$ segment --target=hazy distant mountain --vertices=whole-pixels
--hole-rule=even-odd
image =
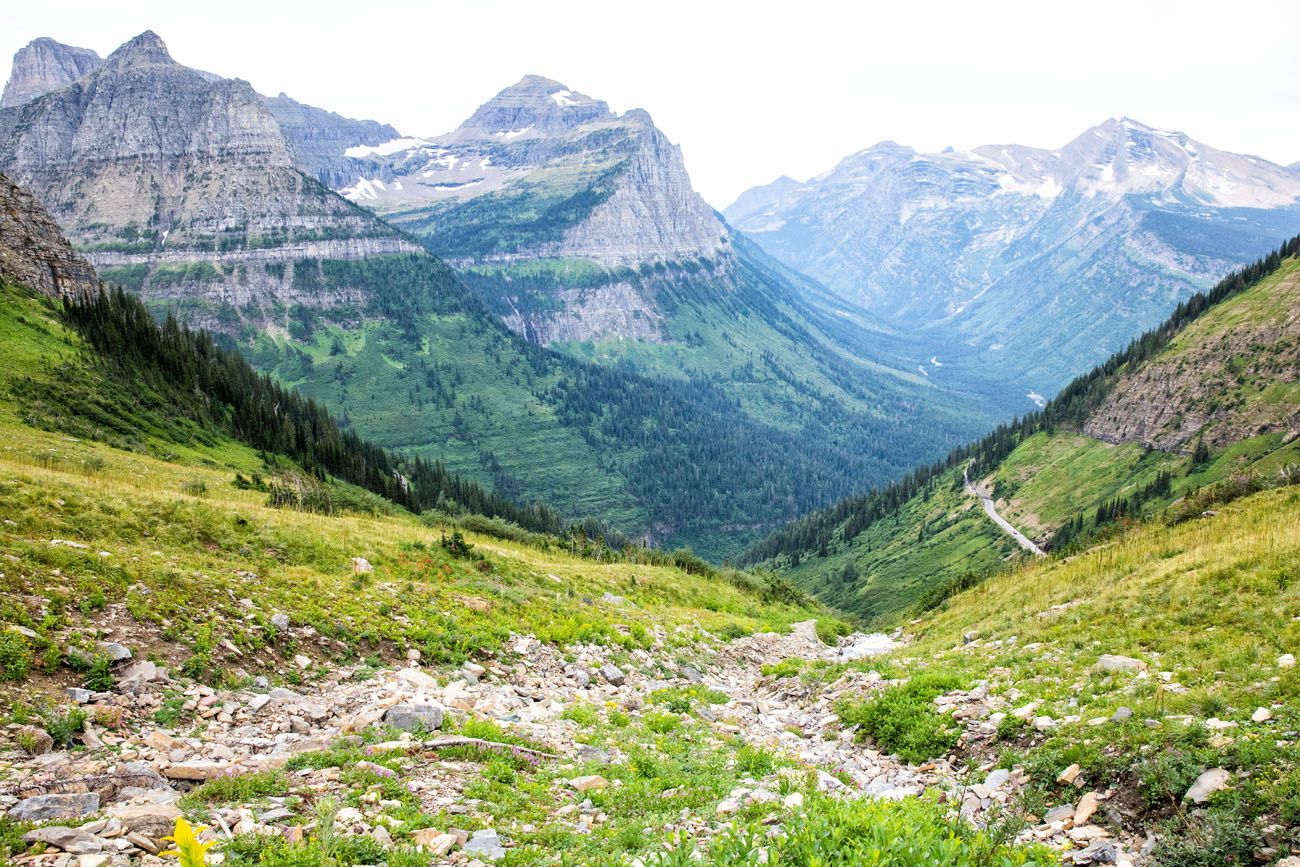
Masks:
[[[1129,119],[1110,119],[1057,150],[985,145],[972,151],[923,154],[888,141],[848,157],[830,171],[801,184],[785,179],[748,191],[724,212],[730,221],[751,235],[764,249],[897,326],[910,329],[932,345],[939,363],[986,367],[1032,390],[1049,393],[1162,317],[1180,299],[1271,248],[1300,228],[1300,175],[1263,159],[1220,151],[1177,133],[1154,129]]]

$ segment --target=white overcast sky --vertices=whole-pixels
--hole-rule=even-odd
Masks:
[[[1300,4],[1297,0],[1024,2],[719,2],[704,0],[648,2],[469,2],[293,2],[230,0],[219,2],[6,2],[0,10],[0,56],[7,56],[38,35],[93,49],[104,55],[141,30],[154,29],[181,63],[249,81],[262,93],[280,93],[351,116],[386,120],[405,134],[433,135],[453,129],[480,103],[527,72],[547,75],[622,110],[642,106],[683,150],[694,184],[719,209],[745,189],[787,174],[802,180],[885,138],[926,150],[1009,142],[1055,148],[1107,117],[1127,115],[1161,128],[1181,130],[1209,144],[1287,164],[1300,160]]]

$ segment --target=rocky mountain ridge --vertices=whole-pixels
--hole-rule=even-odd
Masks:
[[[207,308],[203,322],[218,326],[217,308],[247,307],[252,319],[267,316],[275,306],[300,301],[327,307],[355,301],[355,292],[305,298],[294,291],[293,266],[314,258],[352,259],[383,253],[417,252],[420,248],[362,210],[345,203],[298,169],[295,147],[264,100],[245,82],[207,75],[175,63],[157,34],[147,32],[124,44],[79,81],[0,113],[0,169],[39,198],[82,251],[111,278],[156,299],[181,297]]]
[[[616,116],[605,103],[571,90],[559,82],[531,74],[482,105],[456,131],[429,139],[399,139],[371,148],[352,148],[350,156],[381,158],[387,170],[382,177],[364,178],[340,190],[345,196],[428,238],[432,249],[458,264],[558,257],[582,258],[607,267],[633,266],[714,256],[726,249],[725,227],[691,186],[679,153],[641,109]],[[456,211],[482,199],[540,199],[560,205],[549,226],[523,226],[517,238],[494,226],[501,240],[476,251],[440,238],[440,224],[456,221]],[[503,207],[497,214],[508,219],[511,215]]]
[[[328,186],[348,183],[367,167],[367,162],[346,156],[348,149],[377,145],[399,137],[399,133],[390,125],[374,121],[346,118],[330,111],[303,104],[282,93],[274,97],[261,96],[290,143],[296,166]],[[0,101],[0,109],[18,107],[39,97],[71,85],[106,63],[94,50],[67,45],[43,36],[33,41],[15,54],[10,76]],[[193,71],[211,82],[219,82],[223,77],[201,70]]]
[[[1049,396],[1083,366],[1099,361],[1144,327],[1152,325],[1176,302],[1273,247],[1300,227],[1300,182],[1294,173],[1261,159],[1220,151],[1180,133],[1158,130],[1127,118],[1112,118],[1055,151],[1006,144],[926,155],[888,141],[846,158],[831,170],[800,184],[787,178],[744,194],[723,213],[771,254],[851,298],[893,325],[916,330],[921,340],[930,340],[941,364],[986,366],[1022,383],[1026,390]]]
[[[680,153],[642,109],[615,115],[606,104],[542,76],[528,75],[484,103],[456,131],[425,139],[398,139],[378,146],[353,148],[350,157],[375,161],[375,171],[338,190],[344,195],[423,239],[427,247],[467,273],[493,309],[514,331],[541,345],[590,342],[610,339],[659,344],[672,341],[670,288],[688,262],[695,270],[690,282],[720,297],[734,290],[736,265],[728,228],[693,189]]]

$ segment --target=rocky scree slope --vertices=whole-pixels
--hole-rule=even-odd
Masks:
[[[1067,557],[1028,562],[954,597],[907,628],[913,642],[894,661],[915,678],[926,671],[986,680],[988,692],[1011,700],[1011,712],[985,720],[997,728],[989,759],[1005,769],[1023,763],[1027,780],[1023,800],[1037,816],[1080,823],[1080,813],[1112,835],[1143,838],[1139,852],[1161,867],[1240,863],[1295,865],[1300,858],[1296,816],[1297,750],[1297,584],[1286,578],[1300,558],[1300,492],[1293,484],[1240,499],[1202,499],[1173,519],[1134,525],[1099,545]]]
[[[808,616],[821,616],[833,635],[846,630],[781,583],[570,553],[553,540],[487,521],[488,535],[427,523],[338,485],[332,513],[286,507],[272,492],[290,468],[282,460],[208,432],[182,442],[153,437],[124,450],[33,424],[33,405],[15,390],[25,371],[46,386],[84,364],[73,339],[28,297],[4,304],[5,387],[0,394],[5,525],[0,526],[0,690],[6,709],[0,777],[0,850],[19,864],[154,864],[179,815],[208,825],[229,865],[258,863],[277,856],[352,864],[420,857],[458,864],[526,851],[542,863],[578,850],[584,863],[599,863],[631,847],[652,850],[681,832],[706,842],[736,820],[814,811],[853,791],[814,763],[848,762],[854,775],[899,798],[946,785],[949,766],[923,771],[851,746],[811,741],[810,757],[796,760],[774,745],[789,725],[828,725],[821,709],[753,703],[758,664],[793,654],[827,655]],[[896,807],[861,804],[882,822],[908,820],[939,845],[952,834],[941,807],[907,803]],[[88,400],[82,411],[100,424],[113,424],[112,413]],[[879,639],[849,644],[839,658],[890,645]],[[719,638],[775,630],[728,646]],[[962,826],[970,847],[985,845],[973,827]],[[98,392],[129,405],[127,396],[102,387]]]
[[[97,291],[100,284],[93,267],[71,247],[59,228],[33,196],[0,173],[0,273],[10,280],[50,296],[81,295]]]
[[[1003,144],[927,155],[888,141],[850,156],[829,171],[800,184],[788,178],[747,192],[724,211],[728,219],[773,255],[859,303],[889,324],[915,330],[933,346],[933,376],[951,376],[972,366],[994,370],[1027,391],[1050,396],[1088,363],[1097,363],[1162,317],[1168,308],[1294,234],[1300,223],[1300,181],[1293,172],[1258,158],[1220,151],[1180,133],[1159,130],[1125,118],[1107,120],[1056,151]]]

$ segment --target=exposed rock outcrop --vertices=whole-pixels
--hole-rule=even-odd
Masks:
[[[99,282],[92,265],[74,251],[58,227],[34,197],[0,173],[0,273],[5,279],[52,296],[58,296],[94,292]]]
[[[20,106],[45,94],[59,90],[76,82],[103,63],[103,59],[92,50],[62,44],[50,38],[43,37],[34,40],[14,55],[11,75],[0,98],[0,109]]]
[[[1215,449],[1252,436],[1277,431],[1300,435],[1300,402],[1284,396],[1296,391],[1300,367],[1300,276],[1293,272],[1279,277],[1281,285],[1266,293],[1254,288],[1234,304],[1250,315],[1238,315],[1225,322],[1212,312],[1180,333],[1173,348],[1121,376],[1100,407],[1091,414],[1083,427],[1087,435],[1112,443],[1135,442],[1169,452],[1190,452],[1198,438]]]
[[[298,166],[327,186],[336,187],[352,183],[366,164],[345,155],[350,148],[378,145],[399,138],[397,130],[389,125],[370,120],[357,120],[343,117],[333,112],[300,103],[282,93],[265,100],[285,136],[290,140]]]

